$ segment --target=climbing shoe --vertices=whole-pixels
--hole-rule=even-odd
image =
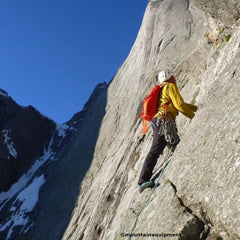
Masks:
[[[154,187],[155,183],[154,185],[154,182],[150,181],[146,181],[148,182],[145,182],[140,185],[140,189],[139,190],[141,194],[146,188],[150,188]]]

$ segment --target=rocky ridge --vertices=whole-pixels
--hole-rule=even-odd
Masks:
[[[0,99],[0,144],[1,148],[0,159],[0,176],[1,180],[0,187],[0,239],[52,239],[60,239],[64,233],[68,223],[75,204],[76,199],[79,193],[80,184],[92,160],[92,157],[100,125],[105,112],[106,95],[108,86],[105,82],[97,85],[88,101],[81,112],[77,113],[67,122],[63,124],[59,124],[44,116],[32,106],[24,107],[19,105],[3,90],[1,90]]]
[[[105,239],[125,239],[127,233],[134,229],[133,233],[167,233],[180,235],[168,239],[240,239],[239,217],[240,209],[238,194],[240,186],[239,173],[240,169],[239,132],[239,111],[240,101],[238,93],[240,89],[239,81],[240,43],[239,1],[193,1],[153,0],[148,2],[140,31],[128,57],[109,86],[106,113],[102,123],[91,166],[82,183],[80,194],[69,225],[62,239]],[[154,191],[149,203],[139,216],[135,228],[133,228],[137,214],[152,190],[145,191],[140,195],[138,191],[137,182],[143,162],[151,143],[151,130],[144,136],[141,132],[141,124],[137,117],[140,111],[142,101],[153,85],[152,79],[161,68],[171,68],[175,74],[180,91],[186,102],[195,103],[199,108],[195,118],[191,121],[180,115],[177,120],[181,141],[162,177],[159,187]],[[163,161],[161,157],[155,171],[156,175]],[[131,237],[136,240],[143,237]]]

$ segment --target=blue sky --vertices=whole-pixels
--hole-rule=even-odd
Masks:
[[[45,115],[60,123],[69,120],[76,112],[80,111],[90,96],[96,84],[104,81],[109,82],[126,58],[135,40],[142,21],[143,16],[148,0],[123,0],[119,1],[107,0],[84,1],[79,0],[9,0],[0,2],[0,88],[4,89],[19,104],[25,106],[32,105]]]

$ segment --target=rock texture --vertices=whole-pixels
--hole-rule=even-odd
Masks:
[[[235,240],[240,239],[240,150],[239,144],[240,70],[240,2],[235,0],[149,0],[141,27],[128,57],[109,84],[104,83],[97,85],[84,109],[62,126],[43,116],[32,107],[21,107],[14,102],[5,91],[0,89],[0,181],[0,239],[62,240],[106,240],[163,238],[185,240]],[[161,171],[168,150],[160,157],[154,173],[154,178],[161,176],[159,186],[152,192],[149,188],[140,195],[137,182],[143,163],[151,145],[152,135],[150,127],[147,134],[143,136],[141,122],[138,118],[142,105],[142,101],[153,86],[156,73],[162,68],[171,68],[176,78],[179,89],[186,102],[190,102],[199,106],[195,117],[191,122],[180,114],[177,119],[177,123],[181,140],[165,170]]]
[[[240,205],[238,193],[240,189],[239,112],[240,101],[239,94],[240,86],[239,82],[240,42],[239,1],[221,1],[153,0],[148,3],[140,31],[128,57],[109,86],[106,110],[94,154],[94,159],[81,185],[81,191],[69,225],[64,235],[63,240],[126,239],[126,235],[133,229],[133,233],[153,233],[178,234],[167,239],[230,239],[240,239]],[[152,191],[148,189],[139,195],[137,182],[143,162],[151,143],[151,130],[145,137],[141,132],[141,122],[137,119],[141,106],[141,102],[152,86],[155,73],[162,68],[172,68],[182,95],[186,101],[195,103],[199,108],[195,118],[191,122],[181,115],[177,119],[181,141],[161,179],[160,185],[153,193],[147,205],[139,216],[136,226],[133,228],[137,214]],[[159,171],[164,158],[160,157],[155,173]],[[136,236],[131,239],[145,239]]]

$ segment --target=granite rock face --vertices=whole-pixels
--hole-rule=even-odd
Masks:
[[[102,123],[91,166],[81,185],[81,191],[70,222],[63,239],[87,239],[113,239],[117,240],[124,239],[131,230],[136,234],[177,234],[167,239],[230,239],[240,239],[240,204],[238,195],[240,188],[239,110],[240,104],[239,92],[240,38],[239,1],[197,1],[151,0],[148,4],[139,33],[128,57],[109,86],[106,113]],[[141,132],[141,123],[138,119],[142,101],[152,87],[154,77],[159,70],[167,67],[173,70],[180,91],[186,102],[196,103],[199,111],[191,122],[180,114],[177,120],[181,141],[160,181],[160,185],[151,195],[148,203],[138,216],[139,212],[151,193],[150,188],[139,195],[137,182],[144,160],[151,144],[151,128],[145,136]],[[154,173],[158,173],[165,157],[160,157]],[[137,235],[131,239],[144,239]]]
[[[0,239],[67,240],[112,240],[129,239],[128,233],[134,234],[131,239],[147,239],[161,238],[185,240],[235,240],[240,239],[240,203],[239,199],[240,185],[240,155],[239,140],[240,74],[239,70],[240,60],[240,2],[233,0],[192,0],[149,0],[141,27],[128,57],[109,84],[104,83],[97,85],[84,109],[64,124],[60,125],[45,117],[32,107],[21,107],[14,102],[5,91],[0,89],[0,126],[1,130],[0,143],[1,150],[0,155]],[[154,78],[159,70],[170,67],[176,78],[178,87],[185,101],[196,104],[199,108],[192,122],[181,114],[176,118],[181,140],[164,171],[161,170],[168,154],[167,148],[159,159],[153,175],[156,179],[160,176],[158,187],[152,192],[149,188],[140,195],[137,183],[143,163],[151,145],[152,133],[150,126],[147,135],[142,135],[142,125],[138,117],[142,107],[142,101],[154,85]]]

